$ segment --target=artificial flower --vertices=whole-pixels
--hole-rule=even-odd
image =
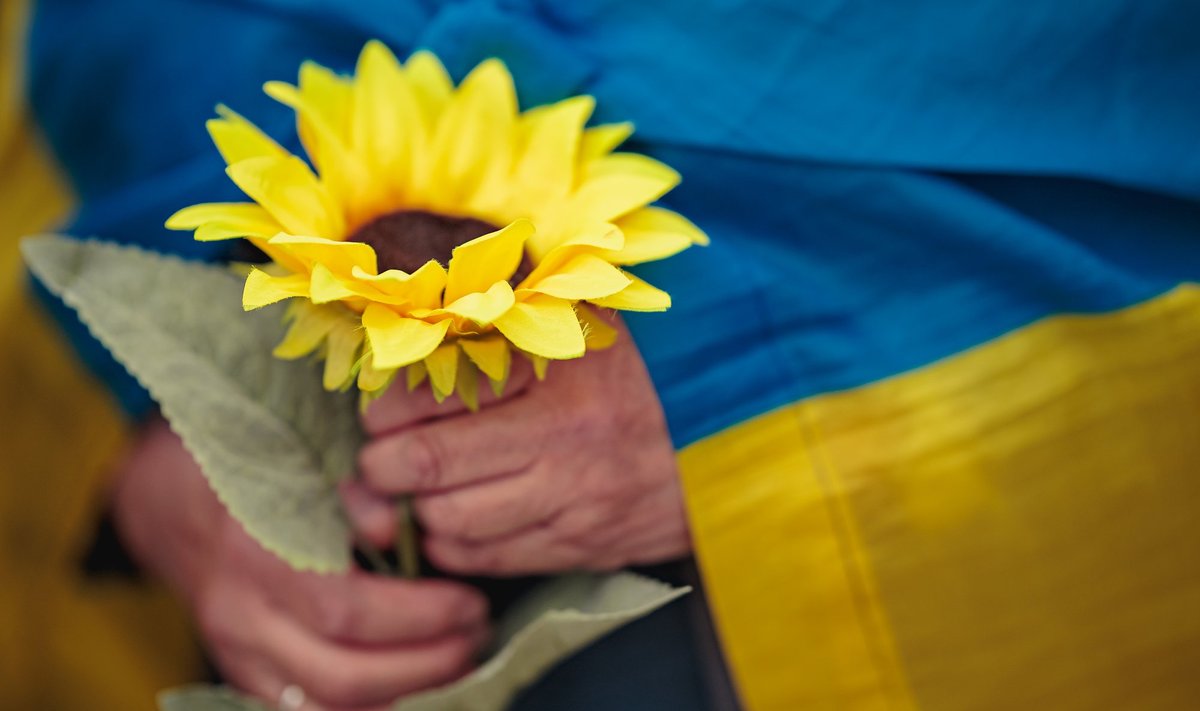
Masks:
[[[380,42],[365,45],[353,76],[342,76],[310,61],[300,68],[298,85],[268,81],[265,93],[295,110],[307,162],[284,149],[243,117],[221,105],[206,127],[227,164],[227,175],[253,202],[200,204],[180,210],[166,222],[169,228],[194,230],[197,241],[247,238],[271,260],[251,270],[245,284],[242,303],[248,311],[290,298],[288,333],[274,353],[281,358],[324,357],[324,385],[331,390],[357,384],[368,398],[382,392],[403,369],[410,389],[428,378],[439,401],[454,392],[474,407],[479,372],[499,391],[506,380],[514,350],[531,359],[541,376],[549,360],[574,358],[610,344],[616,333],[601,310],[661,311],[670,306],[670,296],[621,268],[667,257],[708,239],[695,225],[672,211],[650,205],[680,182],[674,169],[641,154],[613,152],[633,131],[629,123],[587,127],[595,101],[584,95],[520,112],[511,75],[498,59],[483,61],[456,87],[435,55],[418,51],[403,64]]]

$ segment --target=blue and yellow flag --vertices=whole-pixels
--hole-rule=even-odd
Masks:
[[[275,0],[70,3],[44,0],[37,5],[29,45],[28,97],[80,205],[70,230],[203,257],[201,246],[162,228],[162,220],[180,205],[235,197],[200,126],[222,100],[297,148],[290,115],[258,93],[263,80],[290,78],[303,58],[348,70],[364,41],[379,37],[401,54],[421,47],[435,50],[457,76],[486,57],[498,56],[512,68],[524,107],[584,92],[597,96],[597,122],[633,120],[634,146],[678,168],[684,181],[664,202],[705,228],[713,242],[641,272],[675,297],[668,315],[629,320],[662,400],[680,455],[696,553],[726,660],[744,706],[751,710],[1186,709],[1200,700],[1200,554],[1199,479],[1200,345],[1200,70],[1200,6],[1180,0],[1040,4],[775,0],[722,3],[498,0],[446,2]],[[62,311],[55,310],[85,360],[131,413],[145,409],[145,396]]]

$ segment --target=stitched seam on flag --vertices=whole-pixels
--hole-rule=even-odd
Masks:
[[[838,485],[837,473],[819,443],[819,433],[810,415],[811,402],[803,398],[789,406],[795,420],[811,473],[823,493],[822,500],[840,556],[843,572],[851,598],[857,624],[867,651],[867,658],[874,669],[877,687],[885,704],[896,711],[908,711],[916,707],[904,671],[899,662],[894,638],[879,598],[877,585],[872,575],[853,522],[853,516]],[[777,338],[770,341],[778,362],[782,363],[790,382],[798,383],[802,380],[801,371]],[[759,302],[759,309],[774,332],[777,326],[775,315],[761,283],[755,283],[754,295]]]
[[[843,577],[850,595],[854,617],[866,651],[866,661],[873,668],[878,696],[887,706],[900,710],[894,703],[895,678],[903,672],[893,663],[889,665],[884,649],[894,650],[894,645],[882,642],[880,636],[890,640],[890,634],[880,630],[880,625],[887,626],[880,613],[878,600],[866,585],[859,545],[850,531],[849,514],[839,496],[835,502],[826,459],[821,456],[814,429],[808,419],[806,400],[798,400],[787,406],[794,418],[801,441],[802,455],[808,460],[810,473],[823,493],[822,501],[832,538],[839,551]],[[800,368],[778,339],[770,338],[769,343],[784,371],[785,382],[799,383],[803,380]],[[755,277],[753,293],[759,310],[772,333],[779,327],[763,283]],[[908,684],[901,682],[898,687],[906,689]],[[805,477],[804,472],[797,472],[796,477]],[[751,270],[751,277],[758,276]]]
[[[831,527],[842,555],[841,560],[859,626],[885,700],[889,707],[901,711],[917,708],[898,654],[894,636],[882,605],[877,582],[872,573],[852,512],[844,494],[847,482],[841,478],[820,441],[820,431],[811,411],[811,401],[801,401],[790,408],[797,422],[803,445],[808,452],[812,471],[824,493],[823,500],[831,522]]]
[[[820,491],[829,535],[840,554],[842,576],[850,599],[853,618],[863,644],[862,662],[874,675],[871,699],[897,711],[906,711],[915,707],[911,697],[911,691],[896,658],[894,643],[881,609],[854,534],[844,502],[834,502],[828,463],[821,458],[815,440],[815,434],[807,425],[802,411],[805,401],[799,400],[783,407],[791,409],[804,450],[801,454],[809,463],[810,473],[796,472],[795,489],[806,487],[805,476],[812,477]],[[749,704],[751,695],[756,698],[765,692],[768,697],[777,697],[779,690],[766,674],[759,675],[752,669],[739,664],[732,675],[736,687],[754,687],[750,694],[741,693],[743,703]],[[802,378],[793,358],[776,339],[767,339],[781,367],[784,382],[798,383]],[[755,647],[753,629],[734,632],[727,627],[742,617],[733,612],[718,622],[718,630],[738,646]],[[763,287],[752,271],[748,275],[754,283],[753,293],[767,326],[773,331],[777,325]],[[868,702],[855,708],[877,708]],[[718,562],[714,568],[725,568],[724,562]],[[685,495],[690,503],[689,489],[685,487]],[[700,563],[704,563],[708,556],[700,555]]]

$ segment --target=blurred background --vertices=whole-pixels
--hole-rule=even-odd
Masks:
[[[18,237],[61,226],[73,209],[73,198],[34,128],[23,96],[24,42],[31,9],[25,0],[1,0],[0,9],[0,249],[0,709],[16,711],[30,709],[153,709],[157,690],[203,676],[199,653],[181,606],[161,588],[122,565],[119,552],[105,546],[112,533],[105,530],[106,480],[130,434],[116,402],[85,370],[32,291],[18,253]]]
[[[203,675],[199,654],[181,607],[160,587],[121,564],[119,552],[105,547],[111,533],[103,533],[107,475],[124,448],[129,430],[114,398],[80,367],[77,356],[34,295],[18,254],[18,237],[62,226],[73,209],[73,197],[33,126],[24,98],[24,50],[31,7],[23,0],[2,0],[0,11],[0,373],[0,710],[154,709],[154,694],[162,688]]]

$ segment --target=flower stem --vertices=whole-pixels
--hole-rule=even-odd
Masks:
[[[417,533],[412,507],[412,497],[407,495],[400,498],[397,504],[397,524],[395,544],[395,548],[399,566],[398,575],[403,578],[414,579],[419,576],[420,566]]]

